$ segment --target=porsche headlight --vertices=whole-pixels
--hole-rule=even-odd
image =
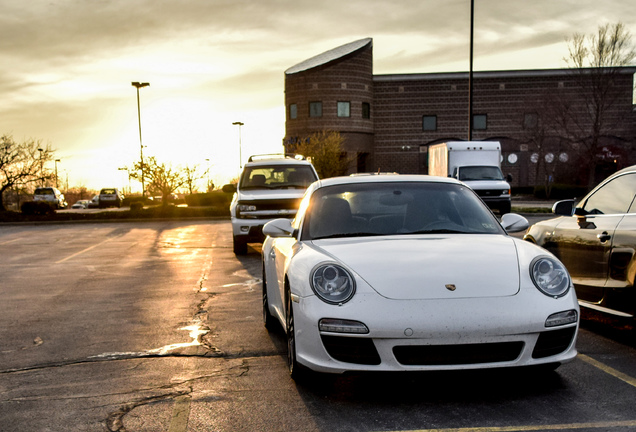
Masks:
[[[311,286],[316,295],[326,302],[332,304],[338,304],[343,303],[351,299],[355,291],[355,283],[353,278],[349,272],[341,266],[336,264],[322,264],[315,268],[311,276]]]
[[[566,294],[570,286],[570,279],[567,271],[563,265],[558,261],[549,257],[538,257],[530,264],[530,273],[533,282],[538,289],[545,294],[552,297],[560,297]]]

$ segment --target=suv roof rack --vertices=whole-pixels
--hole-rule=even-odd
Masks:
[[[251,162],[257,160],[268,159],[279,158],[288,159],[305,160],[307,159],[304,155],[289,153],[274,153],[270,154],[265,154],[253,155],[249,157],[248,162]]]

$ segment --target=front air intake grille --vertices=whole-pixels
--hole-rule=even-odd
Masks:
[[[466,365],[505,362],[512,361],[519,357],[524,346],[523,342],[520,341],[516,342],[487,343],[477,344],[449,345],[431,345],[397,346],[393,348],[393,352],[398,362],[404,365],[417,366],[425,366]]]
[[[500,189],[495,189],[497,190],[475,190],[476,193],[481,197],[498,197],[507,192]]]
[[[532,357],[536,359],[543,358],[562,353],[570,346],[575,335],[576,327],[570,327],[568,328],[543,332],[539,336],[532,354]]]
[[[368,365],[378,365],[382,362],[376,349],[372,339],[368,338],[348,337],[325,335],[321,335],[322,342],[328,354],[335,359],[343,362]]]

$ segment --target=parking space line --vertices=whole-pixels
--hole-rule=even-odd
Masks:
[[[18,241],[22,240],[22,238],[16,238],[18,239],[9,240],[4,242],[0,242],[0,245],[4,245]]]
[[[175,399],[174,407],[173,407],[171,423],[168,432],[185,432],[187,428],[188,421],[190,409],[190,396],[184,395]]]
[[[401,432],[517,432],[540,431],[569,430],[594,429],[604,429],[616,427],[632,427],[636,426],[636,420],[628,420],[626,421],[596,422],[590,423],[563,424],[549,425],[503,426],[505,427],[478,427],[456,428],[426,429],[411,430]]]
[[[91,246],[87,248],[73,254],[56,262],[55,263],[55,264],[59,264],[71,259],[75,257],[91,250],[95,248],[120,236],[116,236],[116,237],[109,238],[97,244]]]
[[[611,375],[621,380],[634,387],[636,387],[636,379],[630,376],[608,366],[588,356],[579,353],[578,358],[587,363],[601,370],[606,373]]]

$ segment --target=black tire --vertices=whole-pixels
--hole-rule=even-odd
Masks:
[[[295,332],[295,325],[291,295],[290,291],[287,291],[286,296],[286,325],[287,347],[287,360],[288,368],[291,378],[298,383],[307,378],[308,370],[297,362]]]
[[[233,238],[233,251],[235,255],[243,255],[247,254],[247,242],[243,239],[239,237],[235,236]]]
[[[265,327],[268,331],[272,331],[276,324],[276,320],[271,314],[269,310],[269,306],[267,290],[266,277],[264,265],[263,262],[262,287],[262,295],[263,317],[263,322]]]

